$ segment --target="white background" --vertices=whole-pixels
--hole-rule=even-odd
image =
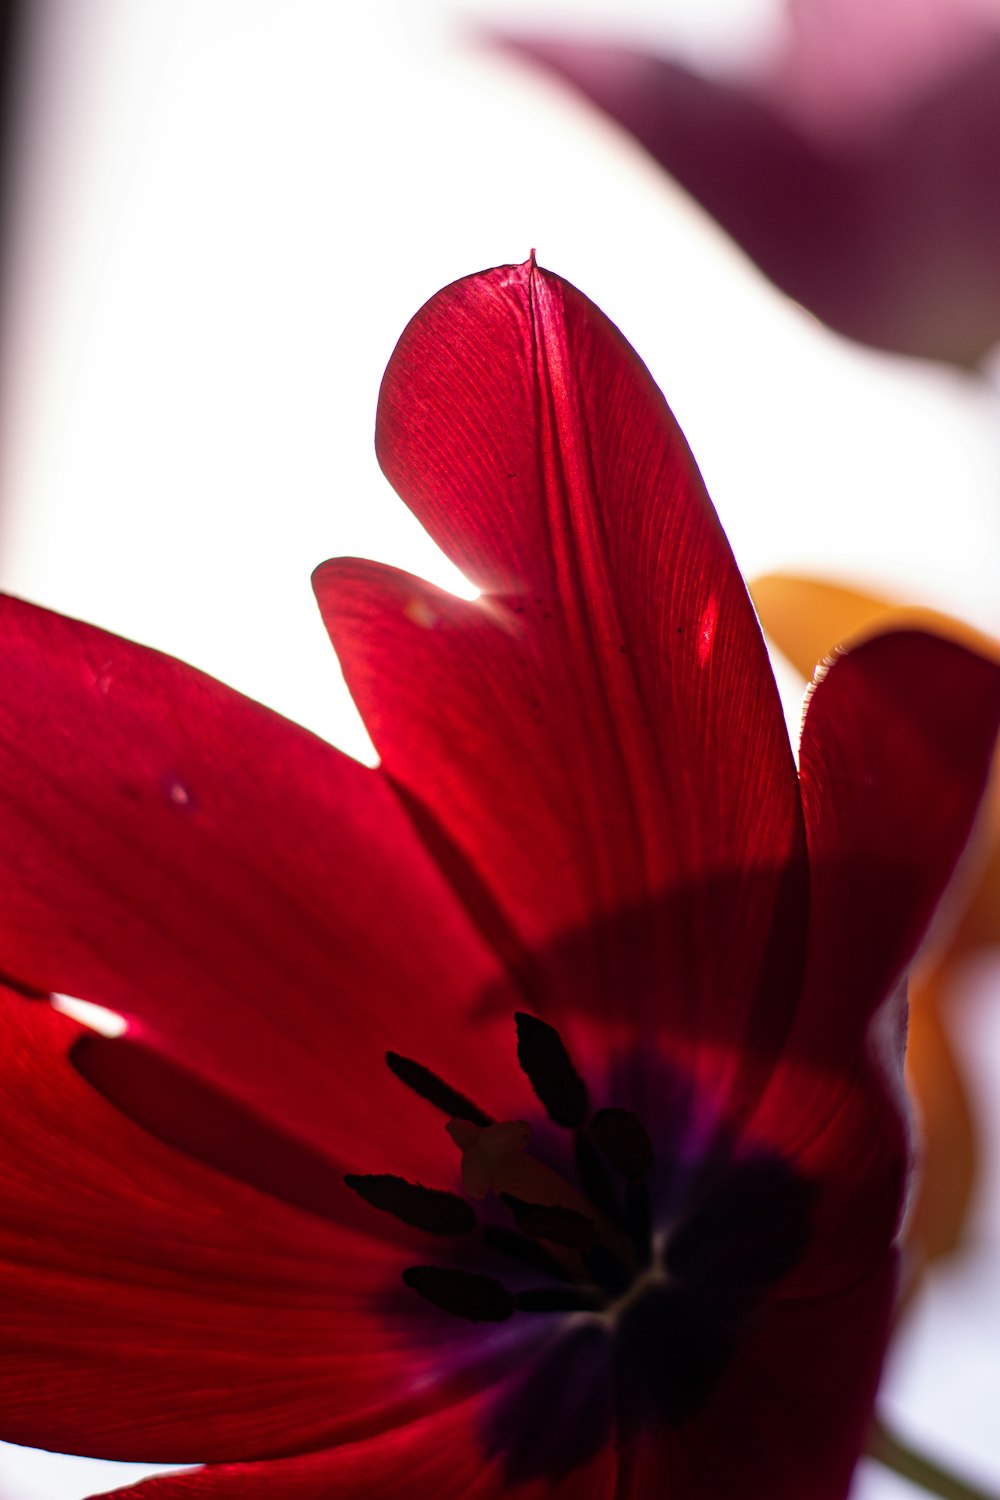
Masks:
[[[339,676],[308,586],[312,566],[340,552],[372,556],[462,586],[380,477],[370,443],[379,378],[404,322],[436,288],[467,272],[528,254],[573,280],[619,324],[653,371],[686,430],[744,571],[821,569],[953,611],[1000,636],[1000,427],[997,389],[987,381],[860,350],[837,339],[773,290],[723,236],[627,139],[553,84],[489,49],[489,24],[611,27],[610,1],[454,5],[447,0],[111,0],[34,0],[44,23],[33,69],[14,239],[8,253],[2,411],[0,585],[182,656],[366,758],[372,752]],[[993,1426],[1000,1396],[1000,1183],[994,1150],[964,1263],[937,1274],[893,1349],[884,1402],[910,1437],[1000,1489],[1000,1442]],[[674,47],[708,67],[767,52],[780,24],[773,0],[616,0],[615,34]],[[75,1500],[144,1471],[0,1447],[0,1500]],[[983,965],[959,1010],[961,1038],[994,1143],[1000,1141],[1000,971]],[[863,1465],[853,1500],[901,1500],[911,1490]],[[792,723],[798,719],[798,686],[783,673]]]

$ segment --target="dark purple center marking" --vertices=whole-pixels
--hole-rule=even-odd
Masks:
[[[509,1482],[563,1478],[613,1440],[623,1441],[640,1428],[677,1426],[694,1416],[709,1398],[769,1290],[794,1268],[809,1244],[814,1190],[779,1156],[743,1146],[725,1126],[695,1132],[693,1090],[659,1063],[653,1096],[671,1101],[651,1134],[635,1113],[617,1105],[591,1113],[588,1090],[556,1028],[522,1012],[516,1017],[518,1060],[549,1121],[573,1134],[573,1171],[565,1177],[532,1156],[527,1127],[493,1122],[484,1110],[420,1065],[391,1058],[394,1074],[454,1118],[450,1131],[463,1150],[463,1181],[483,1202],[484,1223],[470,1208],[471,1224],[456,1207],[465,1200],[393,1178],[344,1179],[375,1206],[439,1235],[464,1235],[437,1265],[414,1265],[403,1274],[406,1287],[445,1317],[482,1324],[551,1317],[553,1336],[531,1350],[489,1404],[481,1432],[486,1453],[503,1461]],[[505,1210],[507,1224],[493,1222]]]

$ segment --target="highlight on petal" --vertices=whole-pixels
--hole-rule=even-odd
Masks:
[[[53,994],[51,1001],[53,1008],[101,1036],[112,1039],[124,1035],[127,1030],[127,1023],[124,1017],[102,1006],[67,995]]]

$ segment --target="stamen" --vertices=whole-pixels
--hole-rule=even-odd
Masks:
[[[557,1124],[573,1129],[583,1124],[588,1112],[588,1097],[585,1083],[576,1070],[557,1030],[550,1025],[524,1012],[516,1012],[518,1061],[550,1118]]]
[[[482,1128],[467,1121],[452,1119],[445,1128],[462,1153],[462,1174],[463,1188],[472,1198],[483,1199],[490,1190],[499,1191],[509,1184],[511,1173],[519,1175],[523,1172],[523,1152],[530,1139],[531,1129],[525,1121],[505,1121]]]
[[[515,1303],[519,1311],[538,1312],[601,1311],[607,1307],[607,1299],[596,1289],[563,1286],[559,1287],[544,1287],[526,1290],[516,1294]]]
[[[573,1249],[584,1251],[592,1249],[598,1238],[597,1226],[593,1220],[571,1209],[562,1207],[528,1203],[509,1193],[501,1193],[502,1200],[511,1212],[517,1227],[530,1236]]]
[[[423,1065],[389,1050],[386,1054],[387,1065],[397,1078],[421,1097],[451,1117],[469,1121],[481,1127],[485,1127],[493,1123],[491,1117],[466,1097],[449,1085]]]
[[[514,1298],[501,1282],[491,1277],[428,1265],[419,1265],[405,1269],[402,1274],[403,1282],[429,1303],[444,1312],[474,1322],[501,1322],[511,1318],[515,1309]]]
[[[587,1198],[599,1212],[613,1221],[618,1217],[618,1193],[605,1163],[586,1130],[576,1130],[574,1137],[574,1153],[578,1172]]]
[[[633,1281],[633,1272],[621,1257],[613,1253],[603,1243],[599,1242],[583,1256],[587,1271],[593,1282],[613,1299],[622,1296],[627,1292]],[[631,1247],[626,1243],[625,1249],[631,1254]]]
[[[641,1266],[649,1265],[652,1251],[652,1231],[649,1195],[645,1179],[653,1163],[652,1143],[642,1123],[633,1112],[619,1108],[607,1108],[597,1112],[589,1124],[589,1134],[600,1150],[605,1160],[615,1172],[626,1179],[623,1223]]]
[[[613,1171],[626,1178],[633,1179],[644,1177],[652,1165],[653,1147],[649,1136],[636,1114],[621,1108],[606,1108],[597,1112],[590,1123],[589,1132]]]
[[[626,1185],[624,1216],[624,1226],[636,1253],[640,1266],[648,1267],[652,1258],[652,1218],[648,1186],[644,1179],[630,1179]]]
[[[488,1224],[482,1226],[481,1233],[484,1243],[493,1249],[558,1280],[571,1281],[575,1279],[567,1268],[541,1243],[505,1226]]]
[[[432,1234],[447,1235],[464,1235],[473,1231],[477,1223],[476,1216],[470,1205],[455,1194],[410,1183],[401,1177],[388,1174],[367,1175],[349,1174],[344,1177],[345,1184],[376,1209],[389,1213],[411,1226]]]
[[[632,1246],[613,1219],[602,1214],[580,1191],[551,1168],[525,1151],[531,1129],[524,1121],[507,1121],[481,1130],[467,1122],[452,1120],[446,1128],[462,1152],[462,1179],[464,1189],[471,1197],[482,1198],[491,1190],[499,1195],[507,1194],[530,1206],[570,1210],[585,1221],[594,1221],[599,1237],[619,1261],[627,1264],[635,1261]],[[591,1146],[595,1161],[600,1165],[595,1149]]]

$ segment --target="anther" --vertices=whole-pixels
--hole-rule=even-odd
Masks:
[[[564,1127],[574,1129],[583,1124],[588,1112],[588,1097],[585,1083],[576,1070],[557,1030],[547,1023],[524,1012],[516,1012],[518,1061],[551,1120]]]
[[[473,1322],[501,1322],[511,1318],[515,1309],[515,1302],[510,1292],[495,1278],[457,1270],[425,1265],[408,1267],[402,1274],[403,1282],[430,1304],[442,1311]]]
[[[373,1207],[392,1215],[415,1228],[437,1235],[464,1235],[473,1231],[477,1223],[476,1216],[470,1205],[455,1194],[410,1183],[401,1177],[388,1174],[349,1174],[344,1177],[344,1183]]]
[[[591,1250],[598,1240],[597,1226],[593,1220],[573,1210],[564,1207],[534,1204],[524,1201],[509,1193],[501,1193],[502,1200],[510,1211],[518,1228],[531,1237],[545,1240],[564,1247],[585,1251]]]
[[[652,1227],[648,1188],[645,1180],[653,1161],[652,1143],[642,1123],[633,1112],[619,1108],[607,1108],[597,1112],[589,1124],[589,1135],[596,1143],[606,1161],[615,1172],[626,1179],[623,1215],[624,1226],[641,1266],[649,1265],[652,1248]]]
[[[628,1240],[612,1219],[601,1214],[579,1190],[551,1168],[525,1151],[531,1129],[524,1121],[505,1121],[482,1130],[464,1121],[452,1120],[446,1128],[461,1151],[463,1187],[470,1196],[480,1198],[492,1191],[499,1195],[507,1194],[529,1206],[571,1210],[576,1217],[595,1224],[598,1236],[617,1258],[626,1263],[634,1259],[632,1248]]]
[[[517,1293],[515,1297],[516,1306],[519,1311],[536,1312],[602,1311],[608,1305],[606,1297],[597,1289],[564,1286],[530,1289]]]
[[[618,1192],[607,1166],[586,1129],[578,1129],[574,1135],[574,1153],[577,1169],[587,1198],[599,1212],[613,1220],[618,1216]]]
[[[625,1294],[633,1282],[633,1271],[628,1267],[620,1256],[613,1254],[603,1243],[599,1242],[583,1256],[588,1274],[595,1284],[612,1298],[617,1298]]]
[[[644,1177],[653,1163],[653,1150],[649,1135],[636,1115],[630,1111],[619,1108],[606,1108],[597,1112],[590,1123],[589,1131],[605,1159],[614,1171],[625,1178],[634,1179]]]
[[[481,1127],[492,1124],[492,1118],[466,1097],[445,1082],[425,1066],[389,1050],[386,1054],[386,1063],[395,1076],[409,1088],[450,1117],[469,1121]]]
[[[492,1249],[555,1279],[570,1281],[574,1279],[571,1273],[543,1243],[506,1226],[487,1224],[482,1226],[480,1232],[483,1242]]]

